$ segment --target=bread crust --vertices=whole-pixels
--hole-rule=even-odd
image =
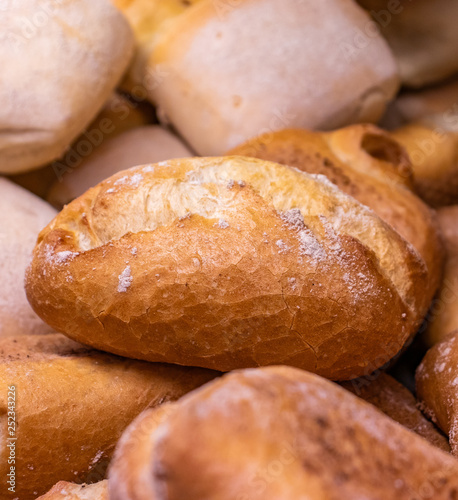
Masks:
[[[306,498],[310,500],[351,500],[358,498],[410,500],[428,491],[435,500],[449,500],[456,493],[458,486],[458,462],[448,454],[436,448],[384,415],[375,408],[334,384],[310,373],[283,366],[233,372],[197,390],[171,405],[175,410],[170,411],[162,421],[152,411],[134,421],[117,446],[116,455],[109,473],[109,492],[111,500],[171,500],[213,498],[220,500],[244,499],[267,500]],[[132,451],[141,443],[150,449],[138,462]],[[147,491],[154,491],[153,497],[143,493],[145,481],[150,483]]]
[[[59,480],[84,482],[91,482],[103,479],[116,442],[129,423],[144,410],[178,398],[184,394],[215,377],[217,373],[206,370],[148,363],[116,357],[76,343],[60,334],[0,338],[0,425],[2,440],[6,443],[7,429],[7,405],[8,387],[16,386],[16,496],[24,500],[33,499],[45,492]],[[5,479],[10,467],[8,463],[9,449],[2,445],[0,457],[0,473]],[[0,493],[0,500],[11,500],[11,494],[3,487]]]
[[[229,152],[229,154],[249,156],[292,166],[308,173],[324,175],[344,192],[370,208],[395,229],[421,254],[428,268],[429,282],[423,312],[425,314],[440,284],[442,276],[444,252],[435,214],[423,201],[412,192],[413,183],[411,163],[406,151],[393,138],[390,134],[370,124],[358,124],[327,133],[295,129],[289,129],[265,134],[252,139]]]
[[[362,399],[375,406],[388,416],[408,429],[414,432],[445,452],[450,452],[450,447],[447,438],[439,431],[437,427],[424,416],[418,408],[417,401],[412,393],[405,387],[387,374],[382,372],[377,378],[371,380],[363,379],[358,379],[342,383],[340,385]]]
[[[44,495],[40,496],[38,500],[108,500],[108,485],[107,480],[105,480],[89,485],[82,485],[61,481],[54,486],[51,490]]]
[[[417,395],[420,402],[422,411],[448,435],[452,452],[457,458],[458,454],[458,349],[458,330],[449,335],[430,349],[417,369],[416,374],[416,383]]]
[[[72,338],[113,353],[154,361],[162,361],[228,371],[237,368],[282,363],[309,369],[330,378],[345,379],[369,373],[392,358],[417,329],[424,302],[426,271],[422,259],[396,232],[365,207],[341,192],[323,176],[312,176],[278,164],[241,157],[183,159],[130,169],[109,178],[67,206],[41,233],[26,278],[26,292],[33,307],[44,320]]]

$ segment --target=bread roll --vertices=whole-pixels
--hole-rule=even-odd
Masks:
[[[365,27],[369,19],[365,12],[349,0],[298,1],[294,0],[251,0],[229,3],[211,0],[202,0],[160,30],[149,63],[149,71],[162,77],[149,91],[150,98],[158,104],[161,114],[167,117],[196,152],[202,155],[218,155],[243,142],[264,132],[291,127],[327,129],[361,121],[377,121],[383,113],[386,104],[394,95],[398,87],[397,68],[385,41],[377,34],[364,49],[355,49],[355,32]]]
[[[56,211],[49,205],[35,196],[4,178],[0,178],[0,274],[2,278],[2,285],[0,289],[0,338],[11,335],[34,334],[48,333],[53,330],[47,325],[34,313],[27,300],[24,289],[24,277],[26,268],[30,262],[31,255],[39,233],[56,215]]]
[[[293,129],[270,133],[259,136],[232,150],[229,154],[249,156],[293,166],[305,172],[324,175],[342,190],[373,210],[386,222],[399,232],[423,257],[429,272],[429,282],[424,315],[442,279],[443,250],[434,214],[411,190],[411,165],[405,150],[387,133],[371,125],[355,125],[327,133]]]
[[[369,10],[386,38],[397,59],[403,84],[418,88],[443,80],[458,71],[458,60],[456,56],[456,46],[458,42],[458,32],[456,28],[455,21],[458,15],[458,3],[454,0],[417,0],[413,2],[405,0],[392,2],[384,0],[357,0],[361,5]],[[369,38],[374,31],[366,29],[366,34]]]
[[[416,377],[418,397],[422,404],[422,409],[428,417],[442,429],[449,437],[452,453],[458,457],[458,335],[458,331],[449,335],[429,350],[417,370]]]
[[[147,61],[153,49],[155,38],[160,27],[182,13],[191,5],[201,0],[112,0],[114,4],[121,10],[128,20],[134,32],[136,41],[136,52],[125,79],[121,85],[137,97],[144,98],[146,95],[146,90],[152,86],[159,83],[155,76],[147,71]]]
[[[406,149],[412,161],[414,180],[416,190],[423,199],[432,206],[437,207],[458,204],[458,126],[447,129],[446,119],[436,115],[422,121],[410,124],[393,131],[393,135]]]
[[[54,183],[47,197],[50,203],[59,208],[81,195],[88,189],[97,184],[104,179],[120,171],[135,165],[158,162],[171,159],[192,156],[192,152],[173,134],[159,126],[150,125],[129,130],[111,139],[106,140],[95,152],[82,161],[79,167],[61,180]]]
[[[392,129],[430,116],[441,115],[449,127],[458,127],[458,79],[455,78],[450,81],[418,91],[405,91],[399,94],[396,98],[388,107],[386,114],[382,119],[383,126]]]
[[[13,181],[42,198],[46,198],[51,187],[56,183],[63,182],[67,176],[84,163],[87,156],[93,154],[108,140],[132,128],[143,126],[154,121],[154,109],[150,105],[143,103],[135,103],[118,93],[113,93],[106,102],[97,116],[67,150],[61,158],[43,167],[25,173],[14,175],[10,177]]]
[[[22,500],[33,499],[45,492],[59,480],[78,482],[103,479],[115,445],[125,427],[143,410],[177,398],[214,377],[216,373],[203,370],[147,363],[120,358],[96,351],[76,343],[59,334],[42,336],[28,336],[0,339],[0,412],[3,416],[1,433],[4,444],[7,437],[7,411],[12,409],[7,403],[15,402],[15,457],[16,496]],[[0,474],[5,484],[9,467],[10,449],[3,445],[0,460]],[[0,500],[10,500],[15,497],[2,486]],[[15,399],[8,399],[11,385],[15,387]]]
[[[447,452],[450,452],[450,447],[448,441],[442,433],[428,420],[423,415],[417,407],[417,401],[411,392],[405,387],[390,376],[382,372],[376,379],[356,379],[352,381],[340,383],[343,387],[362,399],[372,404],[388,416],[408,429],[421,436],[435,446]]]
[[[129,428],[119,442],[109,474],[108,487],[111,500],[149,500],[158,498],[172,500],[214,498],[220,500],[295,500],[302,498],[309,500],[328,500],[383,499],[410,500],[414,498],[426,498],[426,493],[436,500],[450,500],[458,490],[458,461],[385,416],[372,406],[334,384],[312,374],[288,367],[272,367],[232,373],[186,396],[178,402],[167,407],[141,415]]]
[[[40,235],[27,276],[26,291],[33,308],[49,324],[70,337],[103,350],[130,357],[224,370],[279,363],[294,365],[338,380],[370,373],[393,357],[418,328],[424,306],[427,275],[424,263],[416,251],[374,213],[338,189],[323,176],[313,176],[280,164],[240,157],[182,159],[139,167],[114,175],[69,204]]]
[[[107,480],[104,480],[97,483],[89,485],[79,485],[62,481],[58,483],[48,492],[44,495],[39,497],[37,500],[108,500],[108,487]]]
[[[427,320],[428,327],[426,331],[426,341],[431,345],[436,343],[458,328],[458,206],[453,206],[449,207],[444,207],[437,210],[439,224],[445,244],[446,254],[443,283],[429,313]]]
[[[0,172],[10,174],[22,172],[36,168],[58,158],[91,121],[109,96],[125,69],[133,53],[133,35],[127,22],[120,12],[112,6],[109,0],[77,0],[70,2],[49,3],[44,0],[19,0],[9,3],[0,20],[0,66],[3,70],[0,85],[0,101],[2,105],[2,134],[0,140]]]

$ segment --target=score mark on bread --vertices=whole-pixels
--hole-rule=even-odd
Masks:
[[[370,210],[343,193],[323,176],[309,175],[292,168],[265,161],[240,157],[182,159],[131,169],[112,176],[68,205],[40,235],[26,279],[27,295],[36,312],[52,326],[79,341],[123,356],[226,370],[282,363],[304,368],[334,379],[353,378],[378,368],[398,352],[417,328],[426,276],[423,260],[399,235]]]

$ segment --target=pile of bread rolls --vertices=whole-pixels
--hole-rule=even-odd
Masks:
[[[458,111],[457,5],[456,1],[313,0],[7,0],[0,5],[0,273],[0,500],[397,500],[458,499]]]

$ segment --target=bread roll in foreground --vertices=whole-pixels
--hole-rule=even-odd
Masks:
[[[356,379],[352,381],[341,383],[341,386],[350,391],[362,399],[375,406],[388,416],[408,429],[421,436],[435,446],[447,452],[450,452],[450,447],[447,439],[421,412],[417,407],[417,401],[411,392],[405,387],[390,376],[383,372],[375,379]]]
[[[26,268],[30,262],[31,255],[39,233],[56,215],[56,211],[48,204],[32,194],[4,178],[0,178],[0,273],[1,277],[0,298],[0,337],[12,335],[49,333],[52,329],[47,325],[34,313],[27,300],[24,289],[24,277]]]
[[[314,371],[329,378],[350,379],[372,371],[392,358],[417,329],[424,308],[427,277],[424,263],[415,250],[373,212],[339,190],[323,176],[313,176],[280,164],[240,157],[182,159],[134,168],[111,177],[69,204],[40,235],[26,279],[27,296],[36,312],[50,325],[74,339],[109,352],[142,359],[226,370],[272,364],[287,364]]]
[[[454,330],[458,330],[458,205],[453,206],[444,207],[437,210],[439,225],[445,245],[446,255],[443,280],[440,289],[428,315],[427,320],[427,328],[425,337],[428,344],[433,345],[443,339]]]
[[[364,48],[355,47],[355,34],[370,22],[369,16],[351,0],[281,0],[253,0],[229,2],[210,0],[202,0],[159,30],[149,62],[149,71],[158,76],[149,90],[149,98],[158,105],[161,115],[165,115],[199,155],[220,155],[229,149],[264,132],[291,127],[328,129],[357,122],[377,121],[383,113],[387,102],[393,97],[398,87],[397,69],[392,55],[384,39],[376,33]]]
[[[451,500],[458,490],[458,461],[388,418],[372,406],[334,384],[312,374],[288,367],[271,367],[232,373],[189,394],[178,402],[144,413],[129,426],[118,444],[109,473],[109,495],[111,500],[192,500],[196,499],[241,500],[329,500],[374,500],[423,498],[426,491],[436,500]]]
[[[6,416],[14,401],[15,413],[13,429],[15,440],[16,493],[12,496],[6,487],[0,490],[0,500],[8,500],[17,497],[23,500],[34,499],[61,480],[78,482],[103,479],[116,442],[127,425],[143,410],[177,398],[213,378],[216,374],[210,371],[129,360],[96,351],[76,343],[58,333],[44,336],[28,336],[0,339],[0,414],[3,414],[1,434],[5,439],[0,454],[0,473],[5,485],[10,467],[10,448],[6,447],[6,439],[11,436]]]
[[[417,370],[416,377],[418,397],[422,404],[422,409],[428,417],[440,427],[449,437],[452,453],[458,457],[458,331],[451,334],[429,350]]]
[[[295,129],[267,133],[251,140],[232,150],[229,154],[249,156],[293,166],[307,173],[324,175],[342,190],[370,208],[395,229],[421,254],[428,268],[429,282],[426,294],[425,313],[441,281],[443,264],[443,250],[437,226],[437,221],[431,209],[411,191],[412,172],[409,158],[406,152],[389,134],[374,126],[365,124],[352,126],[326,133]]]
[[[175,136],[167,130],[159,126],[152,125],[131,129],[112,139],[106,141],[91,155],[82,161],[78,168],[53,185],[47,197],[50,203],[59,208],[81,195],[88,189],[94,186],[106,178],[133,165],[138,165],[150,162],[158,162],[171,159],[193,156],[192,152]]]
[[[0,65],[2,72],[0,83],[0,101],[2,105],[0,149],[0,172],[10,174],[24,172],[41,166],[60,157],[72,142],[92,120],[109,96],[126,68],[133,53],[133,35],[126,19],[108,0],[76,0],[69,2],[55,2],[50,8],[45,0],[19,0],[8,4],[0,19]]]
[[[48,492],[44,495],[39,497],[37,500],[108,500],[108,484],[106,479],[97,483],[89,485],[79,485],[62,481],[58,483]]]

